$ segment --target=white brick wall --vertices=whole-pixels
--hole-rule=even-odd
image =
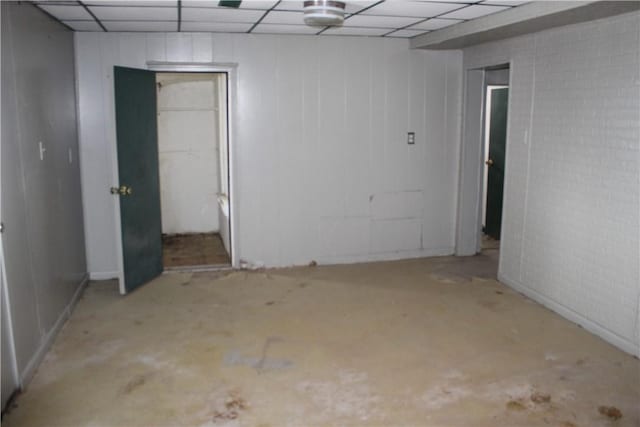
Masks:
[[[629,352],[640,355],[640,312],[640,131],[640,13],[632,13],[602,20],[550,30],[527,36],[470,48],[464,51],[464,69],[511,62],[511,84],[502,246],[500,268],[501,279]]]

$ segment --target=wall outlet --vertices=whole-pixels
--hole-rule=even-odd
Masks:
[[[407,137],[407,142],[410,146],[411,145],[415,144],[415,132],[408,132]]]

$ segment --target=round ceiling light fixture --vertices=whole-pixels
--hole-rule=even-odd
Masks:
[[[341,1],[325,0],[304,0],[304,23],[310,26],[339,26],[344,22],[345,2]]]

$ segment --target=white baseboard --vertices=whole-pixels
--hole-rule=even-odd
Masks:
[[[454,247],[447,247],[445,248],[439,248],[421,249],[379,253],[373,253],[362,255],[353,255],[320,257],[317,261],[320,265],[363,263],[373,262],[396,261],[409,259],[433,257],[454,255]]]
[[[445,248],[437,248],[423,249],[407,250],[391,252],[371,253],[360,255],[346,255],[324,256],[315,258],[311,258],[303,263],[267,264],[261,261],[246,261],[240,260],[237,266],[233,265],[234,268],[248,269],[271,268],[282,268],[302,266],[308,266],[311,261],[315,261],[319,265],[329,265],[350,264],[389,261],[396,261],[409,259],[433,257],[454,255],[454,247],[447,247]]]
[[[596,335],[609,343],[630,354],[640,358],[640,345],[620,336],[578,313],[534,290],[527,287],[515,280],[512,280],[499,273],[498,280],[503,283],[541,304],[569,320],[579,325],[588,331]]]
[[[90,272],[89,275],[89,279],[92,280],[105,280],[118,279],[119,275],[119,272],[115,271],[110,271],[112,272]]]
[[[33,377],[38,367],[41,363],[56,337],[70,316],[81,295],[89,281],[89,275],[85,274],[69,303],[62,312],[50,331],[42,338],[40,346],[27,364],[23,371],[20,373],[19,384],[20,389],[24,390]]]

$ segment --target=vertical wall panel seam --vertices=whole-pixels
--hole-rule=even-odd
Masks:
[[[343,113],[341,117],[342,124],[341,128],[342,136],[347,135],[347,124],[348,102],[348,73],[345,59],[346,55],[345,49],[346,43],[341,45],[342,70],[341,68],[343,90],[342,88],[343,98]],[[342,203],[343,217],[348,217],[347,201],[348,199],[347,186],[342,186]],[[347,166],[345,164],[343,171],[342,170],[344,179],[349,179],[349,171]],[[352,141],[347,140],[347,144]]]
[[[524,199],[523,214],[521,234],[520,260],[519,271],[519,282],[522,283],[524,274],[523,273],[525,245],[526,239],[526,229],[528,213],[529,191],[531,170],[530,166],[531,160],[533,137],[533,124],[535,108],[536,80],[536,72],[538,49],[537,43],[538,41],[538,34],[533,34],[533,56],[530,101],[530,106],[528,130],[526,141],[527,145],[527,151],[526,174],[524,190]]]
[[[440,144],[448,145],[448,140],[449,136],[448,132],[449,120],[448,108],[449,86],[449,71],[450,73],[449,61],[450,53],[446,51],[445,55],[445,80],[444,84],[445,88],[444,92],[443,107],[445,113],[444,116],[444,134],[443,132],[444,141],[441,141]],[[445,158],[449,157],[446,154],[447,150],[445,149]]]
[[[406,73],[406,90],[407,94],[406,99],[407,110],[406,121],[406,126],[405,133],[411,131],[411,114],[412,110],[411,105],[413,97],[412,96],[411,86],[412,82],[411,63],[412,59],[410,50],[407,50],[406,57],[406,62],[407,66]],[[405,161],[407,165],[404,171],[405,179],[406,184],[410,184],[410,167],[409,167],[411,155],[411,147],[406,142],[407,135],[404,135],[404,139],[402,142],[405,148]]]
[[[457,192],[460,187],[461,178],[460,173],[461,164],[459,160],[461,158],[462,148],[463,126],[464,96],[465,77],[464,60],[463,52],[460,52],[457,61],[459,73],[457,80],[458,93],[456,99],[457,108],[456,109],[456,130],[453,136],[456,146],[454,151],[453,164],[455,171],[453,175],[454,179],[453,190]],[[451,238],[452,236],[451,247],[455,248],[456,244],[457,222],[455,218],[458,218],[458,196],[452,197],[452,212],[454,212],[454,222],[452,223]]]
[[[375,55],[374,56],[372,46],[367,46],[368,50],[369,64],[368,69],[369,81],[369,98],[368,105],[369,117],[368,136],[369,136],[367,145],[368,151],[368,170],[370,174],[373,169],[373,128],[374,112],[373,91],[375,86],[373,76],[374,61]],[[368,212],[368,234],[367,253],[371,255],[373,247],[372,232],[373,227],[372,220],[372,207],[371,198],[373,195],[373,189],[370,185],[367,192],[369,201],[367,206]],[[368,175],[369,181],[371,183],[371,175]]]
[[[82,132],[83,127],[80,118],[80,103],[81,99],[80,90],[80,68],[81,68],[77,53],[79,50],[79,41],[80,33],[74,33],[74,54],[76,78],[75,80],[76,90],[77,120],[78,145],[77,150],[77,157],[79,164],[81,193],[84,197],[85,186],[86,184],[84,179],[81,179],[88,173],[83,166],[84,162],[82,160],[82,145],[80,141],[83,131]],[[87,227],[86,221],[87,221],[88,214],[86,210],[86,205],[83,198],[82,206],[85,244],[86,266],[87,270],[89,270],[89,260],[92,259],[91,253],[92,249],[90,244],[87,243],[90,241],[90,227]]]
[[[276,130],[275,149],[278,154],[276,157],[276,165],[278,187],[276,190],[276,215],[278,224],[282,224],[282,191],[283,186],[282,177],[282,173],[279,164],[282,157],[281,148],[281,132],[280,128],[277,124],[275,128]],[[275,86],[277,89],[282,78],[282,55],[281,53],[283,40],[279,39],[276,45],[275,72]],[[282,100],[278,94],[276,97],[276,123],[284,123],[280,118],[282,111]],[[281,265],[282,255],[282,233],[277,233],[277,263]],[[266,253],[263,259],[267,258]]]
[[[636,356],[640,358],[640,277],[638,277],[637,284],[637,291],[636,316],[635,314],[636,320],[635,331],[636,341],[638,344]],[[637,182],[638,186],[636,188],[640,190],[640,146],[637,151],[638,181]],[[637,85],[636,95],[640,95],[640,75],[640,71],[636,69],[636,87]],[[638,25],[636,34],[637,46],[640,46],[640,25]],[[640,215],[637,215],[638,223],[637,221],[638,228],[638,237],[640,237]],[[640,239],[638,239],[638,253],[640,256]],[[636,51],[636,55],[640,62],[640,53]],[[638,123],[640,123],[640,109],[638,112]],[[638,207],[638,213],[640,214],[640,201]],[[638,275],[640,276],[640,267],[638,270]],[[640,17],[637,18],[640,22]],[[640,145],[640,141],[637,142]]]
[[[428,136],[427,121],[427,102],[426,104],[428,89],[428,61],[429,54],[419,51],[421,59],[421,67],[422,73],[419,74],[423,80],[423,87],[422,94],[423,106],[421,114],[422,122],[422,133],[423,155],[422,160],[425,171],[426,171],[428,160],[427,155],[428,151],[427,149],[428,143],[427,134]],[[424,207],[426,198],[425,192],[423,190],[423,202],[421,228],[420,245],[421,249],[424,249],[424,220],[426,212]],[[426,180],[426,172],[421,176]]]

